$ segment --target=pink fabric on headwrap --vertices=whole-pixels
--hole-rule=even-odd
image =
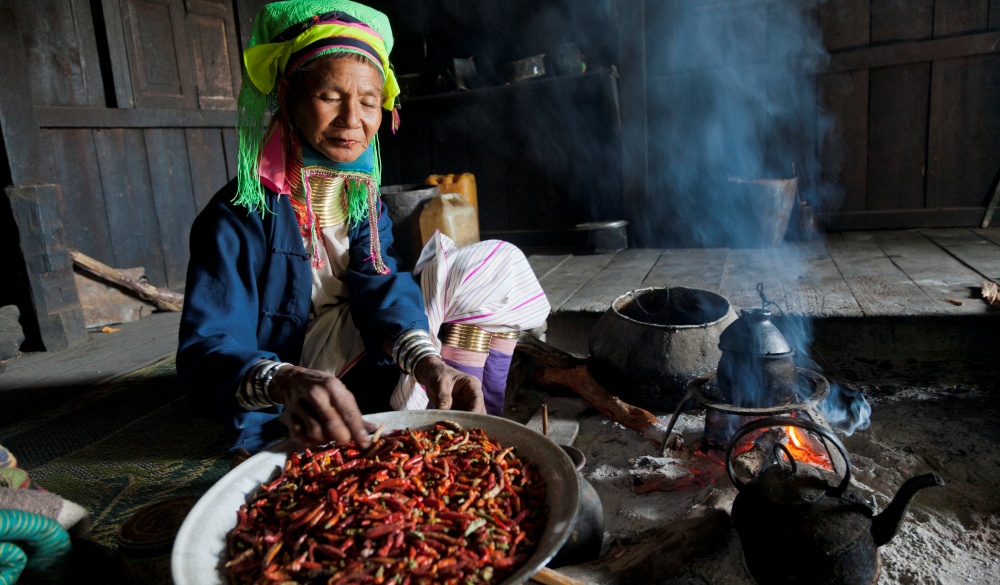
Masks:
[[[262,149],[259,164],[259,174],[261,183],[266,187],[276,193],[287,195],[291,194],[291,186],[286,175],[286,158],[285,139],[283,131],[283,125],[277,118],[273,118],[270,123]]]

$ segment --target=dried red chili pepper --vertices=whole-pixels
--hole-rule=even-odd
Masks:
[[[295,582],[427,584],[478,583],[501,580],[527,559],[541,535],[545,520],[545,486],[536,467],[520,458],[512,447],[502,447],[479,429],[465,429],[444,421],[426,431],[406,429],[383,435],[363,452],[354,443],[290,455],[282,474],[262,487],[251,501],[238,511],[238,523],[227,539],[230,559],[226,566],[232,582],[240,584]]]

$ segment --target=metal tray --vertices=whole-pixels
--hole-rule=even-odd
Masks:
[[[424,410],[390,412],[367,415],[366,419],[378,425],[384,424],[386,431],[405,428],[423,429],[442,419],[452,420],[466,428],[482,428],[494,439],[506,446],[515,446],[520,454],[536,464],[547,485],[546,505],[549,509],[549,516],[537,549],[525,564],[498,585],[511,585],[524,582],[545,565],[556,554],[568,537],[576,519],[580,491],[577,473],[570,459],[562,449],[546,437],[520,424],[499,417],[455,411]],[[221,585],[228,582],[223,570],[226,559],[226,534],[236,525],[236,513],[249,494],[271,478],[282,468],[289,452],[286,447],[261,452],[242,463],[223,477],[203,495],[186,518],[177,535],[171,555],[171,570],[175,585]]]

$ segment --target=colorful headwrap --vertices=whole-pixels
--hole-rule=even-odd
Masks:
[[[274,136],[274,127],[265,133],[264,120],[265,110],[277,110],[277,80],[282,76],[287,76],[312,59],[333,53],[354,53],[368,58],[383,74],[382,106],[393,113],[393,131],[398,127],[397,100],[400,90],[388,58],[394,42],[388,18],[379,11],[348,0],[290,0],[265,5],[256,16],[248,48],[244,52],[244,79],[238,102],[237,128],[239,136],[237,204],[262,213],[266,210],[260,172],[261,157],[267,139]],[[370,173],[374,185],[378,185],[382,176],[376,135],[370,147],[373,163]],[[354,216],[364,208],[350,201],[352,223],[362,218]]]

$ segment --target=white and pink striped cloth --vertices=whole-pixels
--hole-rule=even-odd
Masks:
[[[419,278],[432,338],[440,350],[441,344],[436,334],[443,323],[460,323],[474,325],[488,331],[507,332],[533,329],[542,325],[549,314],[550,305],[525,256],[516,246],[499,240],[487,240],[456,249],[453,240],[437,231],[425,245],[413,271]],[[428,403],[426,393],[408,376],[402,376],[391,398],[391,404],[394,409],[424,409]]]

